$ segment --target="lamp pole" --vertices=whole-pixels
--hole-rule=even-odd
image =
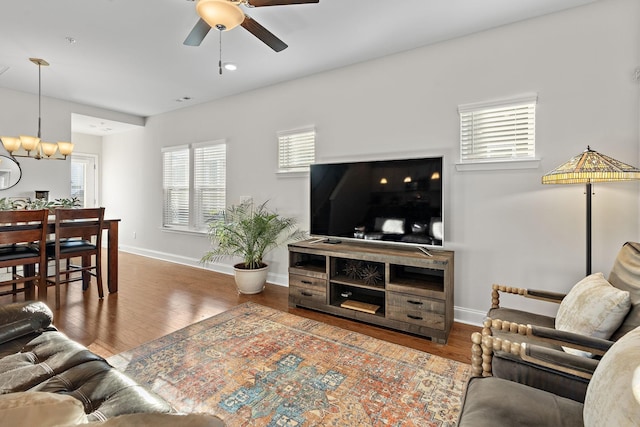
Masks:
[[[586,185],[586,276],[589,276],[591,274],[592,264],[592,186],[591,182],[587,182]]]

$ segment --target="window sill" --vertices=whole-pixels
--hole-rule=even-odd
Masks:
[[[207,233],[208,234],[206,230],[199,230],[201,231],[195,230],[186,229],[174,228],[160,227],[160,230],[163,232],[188,235],[199,236],[207,236]]]
[[[275,175],[279,178],[292,178],[305,177],[309,176],[310,171],[308,170],[289,171],[285,170],[278,170]]]
[[[534,169],[540,168],[541,159],[516,160],[491,161],[470,163],[459,163],[455,164],[456,170],[460,172],[475,171],[500,170],[511,170]]]

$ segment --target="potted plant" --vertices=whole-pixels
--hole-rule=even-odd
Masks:
[[[255,207],[251,200],[240,204],[228,207],[225,211],[208,221],[209,236],[214,246],[211,250],[205,253],[201,260],[203,262],[214,262],[226,257],[241,257],[243,261],[234,265],[235,281],[239,292],[245,294],[254,294],[262,291],[266,282],[268,266],[263,260],[266,253],[273,249],[290,241],[298,240],[306,237],[306,233],[296,228],[296,219],[283,216],[267,208],[267,201]]]

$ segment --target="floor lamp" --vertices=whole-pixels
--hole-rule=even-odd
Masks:
[[[586,150],[553,170],[542,177],[542,184],[586,184],[586,275],[591,275],[591,227],[592,205],[591,201],[592,195],[592,184],[599,182],[610,182],[619,181],[640,180],[640,169],[621,162],[593,150],[588,146]]]

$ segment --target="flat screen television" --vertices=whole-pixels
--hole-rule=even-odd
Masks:
[[[442,247],[444,239],[443,208],[443,157],[319,164],[310,165],[310,232],[311,236],[331,238],[335,241],[343,238],[437,247]]]

